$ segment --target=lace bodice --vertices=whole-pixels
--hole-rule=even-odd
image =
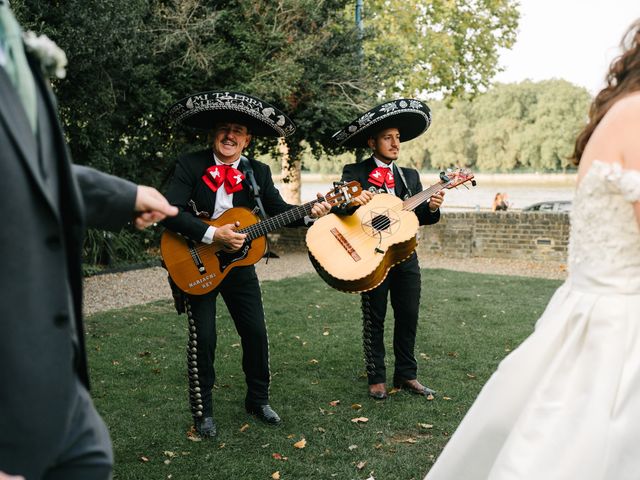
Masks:
[[[640,229],[634,213],[633,202],[640,201],[640,171],[622,169],[620,165],[595,160],[577,188],[571,214],[571,227],[569,245],[569,271],[580,283],[606,289],[612,287],[616,290],[635,292],[640,291]]]

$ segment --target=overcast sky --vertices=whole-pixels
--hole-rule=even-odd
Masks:
[[[517,41],[512,50],[506,51],[501,55],[500,65],[506,69],[494,79],[501,82],[517,82],[527,79],[536,81],[553,78],[561,78],[585,87],[594,95],[603,85],[604,77],[612,59],[619,54],[619,44],[624,33],[633,21],[640,17],[640,0],[520,0],[520,11],[521,15]]]

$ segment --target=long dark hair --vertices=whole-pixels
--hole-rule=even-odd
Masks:
[[[587,143],[596,127],[615,102],[624,96],[640,90],[640,19],[636,19],[626,32],[621,43],[623,53],[612,62],[606,77],[606,87],[597,94],[590,107],[588,123],[578,136],[575,143],[574,151],[571,158],[575,164],[579,163],[583,152]]]

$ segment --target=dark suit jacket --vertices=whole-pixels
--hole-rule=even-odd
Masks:
[[[0,178],[2,225],[0,231],[0,457],[0,470],[23,471],[20,467],[37,455],[45,455],[58,445],[69,420],[70,404],[78,376],[88,386],[88,379],[83,337],[81,250],[86,225],[109,229],[126,224],[131,218],[135,203],[136,185],[85,167],[72,166],[56,111],[54,97],[36,62],[31,61],[31,66],[35,79],[41,108],[38,112],[39,133],[48,132],[47,138],[33,136],[21,103],[4,69],[0,68]],[[44,179],[39,163],[43,159],[51,166],[48,184]]]
[[[169,229],[182,234],[195,241],[200,241],[209,226],[196,217],[193,208],[188,202],[192,199],[198,211],[205,212],[210,215],[214,212],[216,193],[211,190],[202,179],[206,169],[214,164],[212,150],[208,149],[188,154],[178,159],[174,174],[166,193],[166,197],[171,204],[178,207],[179,211],[178,216],[165,219],[162,223]],[[268,215],[273,216],[288,210],[296,206],[284,201],[274,184],[269,166],[256,160],[249,159],[260,192],[263,205]],[[242,190],[233,194],[233,207],[240,207],[255,208],[255,202],[250,187],[249,179],[245,177]],[[304,220],[298,220],[288,226],[304,226]]]
[[[410,168],[399,167],[394,164],[395,191],[397,196],[402,198],[406,195],[414,196],[423,190],[418,171]],[[365,191],[372,187],[379,188],[369,182],[369,175],[376,167],[376,163],[372,156],[367,159],[358,163],[344,165],[341,181],[350,181],[357,180]],[[440,218],[440,209],[431,213],[426,202],[416,208],[414,211],[418,218],[420,225],[427,225],[437,223]],[[406,191],[401,178],[397,171],[398,168],[401,168],[407,183],[410,192]]]

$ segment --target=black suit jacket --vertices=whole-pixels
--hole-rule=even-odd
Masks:
[[[207,168],[214,164],[211,148],[188,154],[178,159],[174,174],[166,193],[166,197],[170,203],[179,209],[178,215],[164,220],[163,225],[175,232],[180,233],[195,241],[201,241],[207,229],[208,225],[195,216],[195,211],[188,201],[192,200],[199,212],[206,212],[209,216],[214,212],[216,193],[211,190],[202,179]],[[269,166],[254,159],[249,159],[256,182],[260,190],[261,199],[267,214],[272,217],[296,206],[284,201],[274,184]],[[252,209],[257,205],[250,187],[249,179],[245,177],[242,190],[233,194],[233,207],[246,207]],[[299,220],[288,226],[304,226],[304,220]]]
[[[0,470],[26,471],[13,467],[26,464],[36,455],[45,455],[59,445],[69,419],[72,397],[78,377],[87,385],[88,379],[83,337],[81,249],[86,225],[109,229],[126,224],[131,218],[135,203],[136,185],[86,167],[72,166],[57,114],[53,95],[36,62],[31,62],[40,104],[45,109],[38,111],[39,129],[48,131],[47,142],[39,141],[32,131],[21,103],[5,70],[0,68],[0,190],[3,197],[0,208],[3,226],[0,230],[0,386]],[[51,166],[49,179],[55,182],[47,185],[39,165],[42,158]],[[52,148],[39,153],[45,144]]]
[[[410,168],[399,167],[394,164],[395,191],[397,196],[403,198],[407,195],[413,196],[423,190],[418,170]],[[369,182],[369,175],[377,166],[372,156],[367,159],[358,163],[348,164],[344,166],[342,174],[342,181],[350,181],[357,180],[365,191],[372,187],[378,189],[378,187]],[[435,213],[430,211],[426,202],[416,208],[414,211],[418,218],[420,225],[427,225],[437,223],[440,218],[440,212],[439,208]],[[396,170],[401,168],[407,183],[406,187],[411,191],[407,191],[400,176]],[[341,213],[350,213],[348,210]]]

